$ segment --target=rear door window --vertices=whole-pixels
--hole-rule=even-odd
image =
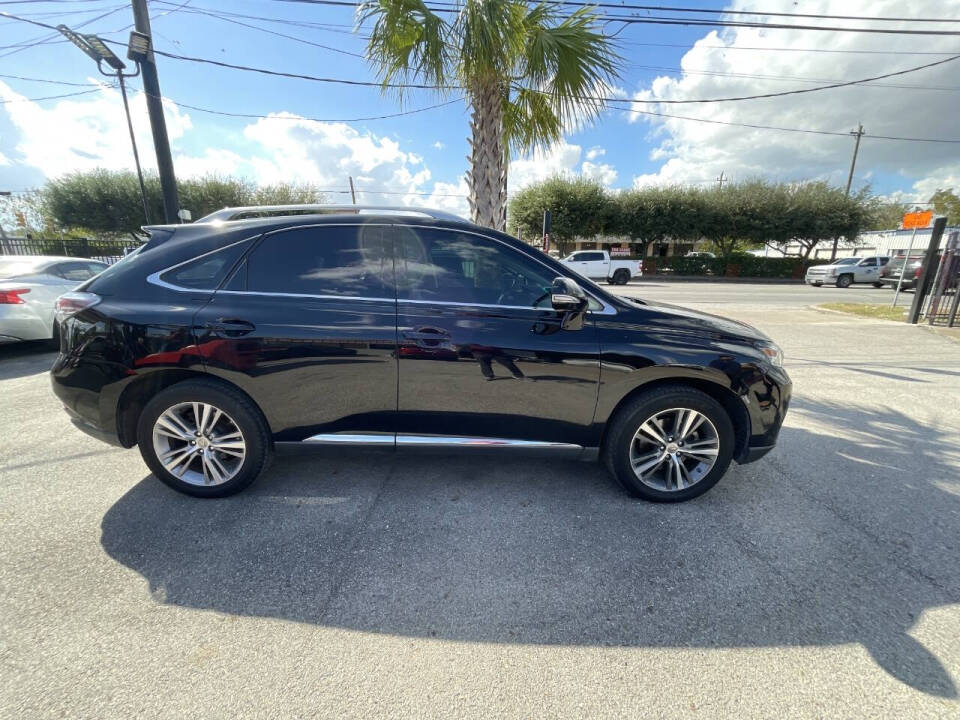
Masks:
[[[393,281],[393,259],[382,226],[370,225],[300,227],[267,235],[247,258],[247,291],[252,292],[342,297],[394,298]]]

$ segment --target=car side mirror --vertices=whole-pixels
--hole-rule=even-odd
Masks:
[[[588,302],[586,294],[574,280],[563,276],[558,276],[553,282],[551,289],[551,305],[554,310],[565,312],[580,312],[586,309]]]

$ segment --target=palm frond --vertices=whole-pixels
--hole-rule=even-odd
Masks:
[[[389,84],[399,84],[417,81],[436,86],[441,93],[449,89],[452,79],[450,70],[454,63],[455,43],[450,42],[450,27],[447,22],[429,9],[423,0],[368,0],[357,7],[357,26],[372,22],[367,48],[367,57],[386,90]]]

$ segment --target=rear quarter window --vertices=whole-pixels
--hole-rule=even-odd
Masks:
[[[177,287],[194,290],[214,290],[218,288],[249,245],[249,241],[243,241],[225,247],[180,264],[160,274],[159,278],[164,282]]]

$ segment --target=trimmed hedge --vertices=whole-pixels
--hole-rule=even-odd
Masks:
[[[664,257],[653,258],[657,274],[751,277],[768,278],[791,278],[798,279],[803,277],[808,267],[827,262],[823,260],[805,261],[796,257],[765,257],[744,253],[735,253],[727,259],[721,258],[687,257]]]

